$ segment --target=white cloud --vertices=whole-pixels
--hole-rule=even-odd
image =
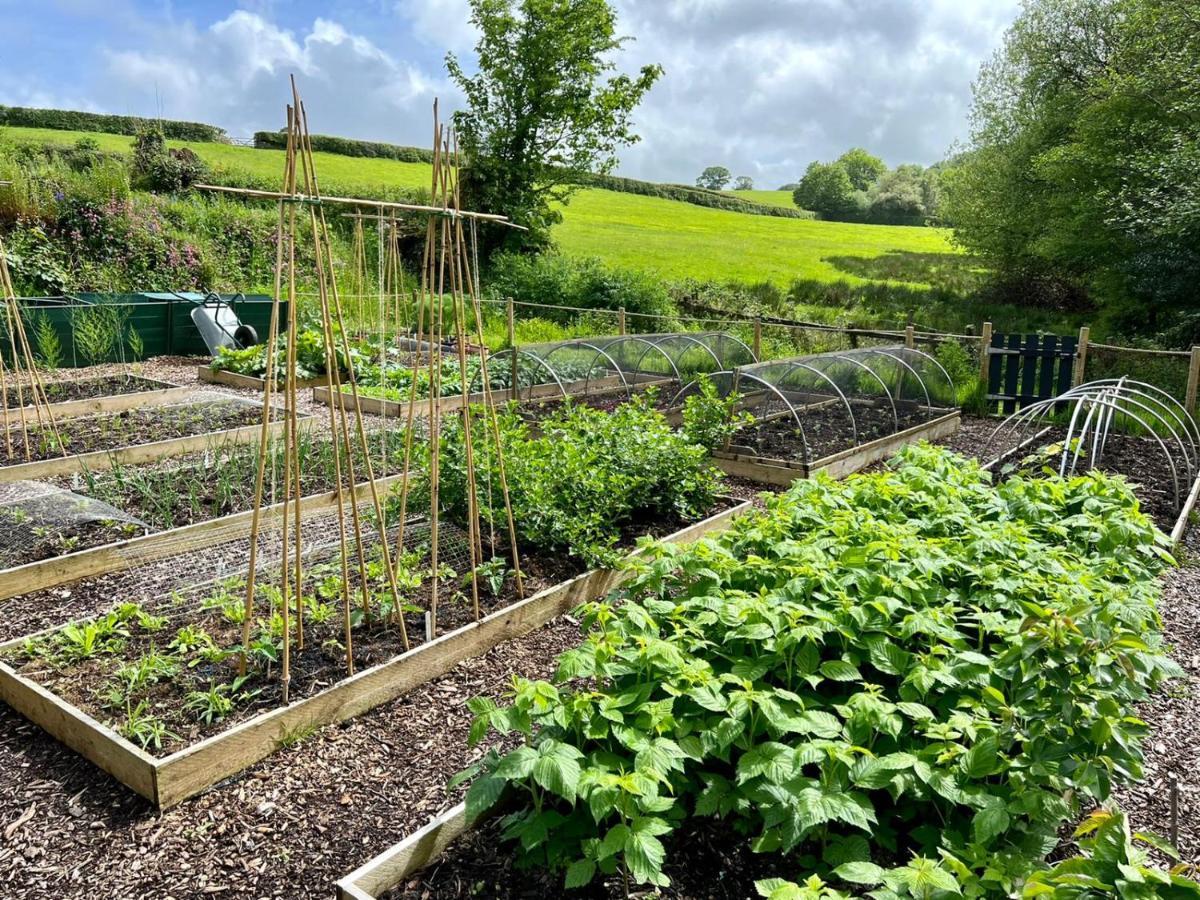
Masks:
[[[617,0],[620,33],[637,37],[615,56],[620,68],[630,72],[647,63],[662,63],[666,72],[634,117],[643,142],[622,153],[621,173],[658,180],[690,181],[708,164],[723,164],[769,188],[798,178],[810,160],[834,158],[849,146],[864,145],[891,163],[936,161],[956,138],[965,137],[971,82],[1015,14],[1020,0]],[[330,2],[327,8],[349,10],[341,22],[335,12],[291,31],[278,23],[289,7],[275,0],[257,0],[215,22],[136,13],[134,0],[105,0],[123,25],[109,30],[98,65],[88,65],[89,79],[63,89],[50,71],[0,79],[0,101],[68,106],[214,122],[238,136],[281,126],[290,93],[287,76],[296,73],[314,132],[427,145],[433,97],[440,96],[443,111],[453,110],[461,98],[440,65],[445,50],[454,51],[469,68],[477,34],[469,19],[469,0],[381,0],[352,6]],[[70,0],[94,11],[100,0]]]
[[[409,143],[427,143],[428,125],[434,96],[450,97],[452,90],[441,71],[429,72],[393,56],[364,36],[352,33],[336,22],[318,18],[301,37],[281,28],[258,14],[241,9],[203,30],[184,24],[163,35],[163,45],[171,45],[171,52],[148,50],[115,50],[106,52],[105,100],[117,108],[144,108],[156,102],[166,117],[219,123],[236,136],[249,136],[253,131],[283,126],[284,108],[291,98],[288,76],[295,74],[313,132]]]

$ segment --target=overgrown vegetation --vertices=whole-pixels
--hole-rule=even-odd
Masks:
[[[460,777],[476,777],[467,796],[468,816],[477,818],[510,791],[517,805],[500,823],[522,864],[563,870],[566,888],[618,871],[630,882],[663,886],[667,836],[689,816],[716,817],[759,852],[778,854],[780,876],[815,877],[810,895],[781,881],[762,884],[770,897],[839,896],[838,885],[879,898],[1010,895],[1041,868],[1062,824],[1141,773],[1140,741],[1146,730],[1132,706],[1179,670],[1160,653],[1156,576],[1169,562],[1166,544],[1123,481],[1095,473],[1074,479],[1014,477],[996,487],[976,463],[925,444],[904,449],[886,471],[835,482],[822,477],[801,482],[719,536],[688,547],[656,546],[621,597],[584,605],[584,645],[561,656],[555,682],[518,680],[507,705],[476,698],[473,743],[494,731],[522,739],[516,750],[490,753]]]
[[[1081,304],[1091,298],[1113,310],[1117,327],[1126,333],[1155,335],[1171,347],[1195,344],[1200,332],[1193,296],[1200,255],[1200,103],[1194,86],[1200,79],[1200,33],[1193,4],[1164,0],[1036,0],[1027,4],[975,85],[971,149],[946,181],[947,201],[958,240],[997,269],[1012,291],[1042,306]]]
[[[540,421],[538,434],[512,410],[499,417],[500,440],[515,523],[520,540],[537,549],[563,551],[591,566],[613,564],[619,557],[618,544],[650,522],[682,523],[706,516],[713,507],[721,475],[707,463],[707,451],[676,433],[653,407],[653,391],[646,391],[608,413],[566,401],[561,410]],[[490,427],[478,412],[471,425],[478,433],[474,442],[477,481],[481,486],[481,516],[503,534],[506,519],[495,443],[484,439]],[[466,460],[463,424],[460,419],[445,424],[441,458],[440,495],[450,513],[464,516],[467,502]]]

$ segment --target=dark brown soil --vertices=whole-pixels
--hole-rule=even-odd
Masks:
[[[522,404],[517,410],[519,415],[528,422],[536,423],[552,415],[562,409],[565,404],[588,407],[609,413],[630,399],[629,393],[622,389],[618,390],[577,395],[566,398],[554,398]],[[657,390],[652,408],[662,411],[668,409],[677,390],[668,385]]]
[[[145,533],[145,529],[133,523],[97,520],[68,525],[60,528],[32,529],[22,529],[19,540],[16,535],[8,536],[10,528],[0,525],[0,566],[7,568],[50,559],[127,539]]]
[[[116,651],[93,654],[75,662],[59,658],[51,638],[9,651],[5,660],[22,674],[98,720],[120,727],[130,721],[130,709],[146,702],[142,715],[159,722],[164,729],[147,749],[165,755],[284,703],[278,658],[270,662],[254,656],[247,679],[236,688],[238,699],[232,711],[216,722],[205,722],[185,706],[190,694],[233,682],[240,655],[215,660],[202,652],[174,650],[170,645],[181,627],[200,628],[216,648],[231,652],[242,643],[242,625],[226,615],[230,605],[239,612],[245,593],[245,580],[239,579],[184,592],[172,592],[171,599],[142,607],[166,620],[150,630],[130,621],[122,627],[127,634]],[[303,595],[317,606],[306,611],[305,645],[291,647],[289,693],[291,702],[313,695],[348,676],[339,588],[319,604],[316,589],[339,572],[331,563],[312,560],[308,564]],[[399,624],[380,616],[380,604],[389,594],[384,583],[371,584],[373,616],[353,628],[352,653],[356,672],[385,662],[407,650]],[[475,621],[475,608],[467,576],[467,570],[445,574],[440,585],[435,634],[442,634]],[[585,568],[581,561],[554,553],[525,551],[521,556],[524,596],[529,596],[581,573]],[[119,669],[153,654],[165,657],[173,666],[173,673],[138,691],[112,690],[120,685]],[[418,588],[402,590],[409,647],[425,643],[427,614],[431,607],[430,582],[426,578]],[[479,611],[482,616],[519,601],[516,579],[508,575],[496,594],[482,577],[479,586]],[[626,528],[621,546],[632,546],[640,535],[664,536],[687,524],[673,518],[657,520],[637,519]],[[444,527],[442,564],[468,558],[461,534]],[[254,643],[263,632],[262,618],[270,605],[265,595],[255,600],[259,613],[251,632]],[[361,580],[351,565],[351,596],[358,610]],[[278,583],[278,569],[262,570],[259,586]],[[485,547],[485,556],[504,557],[506,569],[512,564],[500,548]],[[412,568],[429,569],[429,558],[425,554]],[[462,551],[453,556],[446,550],[460,543]],[[427,547],[427,535],[420,536],[420,546]],[[283,642],[277,634],[276,657]],[[414,538],[405,544],[419,546]]]
[[[131,375],[114,374],[93,378],[44,382],[44,386],[47,402],[54,403],[128,394],[163,389],[169,385]],[[14,388],[10,387],[7,394],[1,394],[6,406],[16,406],[19,392]],[[30,405],[30,393],[26,387],[20,393],[26,405]]]
[[[738,432],[731,443],[730,451],[772,459],[804,460],[807,441],[807,460],[813,461],[916,425],[928,418],[921,412],[900,410],[898,416],[894,416],[891,407],[854,405],[854,423],[844,406],[829,406],[800,412],[800,429],[791,415],[752,425]]]
[[[502,839],[498,821],[491,821],[456,842],[438,860],[400,886],[383,895],[383,900],[451,900],[455,898],[487,898],[491,900],[512,900],[564,896],[588,900],[623,900],[627,896],[620,876],[597,877],[589,887],[564,893],[562,873],[515,868],[512,850]],[[691,819],[676,832],[663,838],[667,861],[663,870],[673,883],[655,893],[631,883],[629,896],[652,896],[685,900],[745,900],[758,896],[754,881],[774,877],[794,877],[800,868],[774,854],[754,854],[747,845],[715,819]]]
[[[8,429],[14,450],[9,464],[60,458],[64,448],[68,455],[109,450],[170,439],[197,435],[254,424],[263,420],[261,407],[221,400],[193,402],[185,405],[129,410],[102,416],[92,416],[70,419],[57,423],[57,434],[63,445],[58,446],[50,427],[28,427],[28,458],[25,451],[25,435],[20,427]]]

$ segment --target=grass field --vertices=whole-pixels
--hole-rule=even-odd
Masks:
[[[792,209],[796,208],[791,191],[769,190],[738,190],[725,192],[731,196],[758,203]]]
[[[394,160],[359,158],[316,151],[314,157],[318,179],[329,185],[357,186],[364,193],[376,186],[429,189],[431,168],[428,164],[399,162]],[[261,178],[282,181],[285,152],[281,150],[261,150],[248,147],[215,143],[176,141],[167,142],[170,148],[188,147],[211,166],[244,171]],[[6,136],[16,142],[73,145],[80,137],[96,140],[102,150],[127,152],[131,149],[133,137],[98,133],[25,128],[0,128],[0,138]]]
[[[895,226],[878,226],[766,217],[704,208],[674,201],[603,190],[587,190],[572,198],[555,236],[565,253],[598,256],[621,266],[656,272],[666,277],[789,284],[795,278],[825,281],[845,280],[852,284],[895,279],[895,275],[874,278],[870,262],[890,254],[955,254],[948,230]]]
[[[711,209],[676,201],[588,188],[575,194],[555,235],[564,253],[599,257],[615,265],[651,272],[672,280],[685,278],[774,283],[784,287],[797,278],[825,282],[844,281],[854,285],[877,283],[928,284],[927,272],[944,260],[952,264],[956,258],[947,229],[867,225],[778,218]],[[426,164],[315,153],[317,171],[324,191],[371,195],[373,188],[428,188],[430,167]],[[284,152],[223,144],[170,141],[172,147],[187,146],[212,166],[248,172],[272,182],[282,177]],[[19,142],[72,144],[85,137],[96,141],[103,150],[128,152],[134,139],[126,136],[42,129],[0,128],[0,138]],[[790,195],[784,191],[744,191],[733,195],[792,207]]]

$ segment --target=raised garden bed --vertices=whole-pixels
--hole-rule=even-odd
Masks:
[[[198,366],[197,374],[200,381],[259,391],[264,391],[267,383],[264,377],[247,375],[221,369],[215,369],[211,366]],[[329,377],[326,375],[309,378],[296,378],[296,388],[301,389],[315,388],[329,385]]]
[[[312,679],[293,688],[293,696],[308,694],[288,705],[259,712],[227,729],[213,733],[167,755],[155,756],[38,682],[57,683],[51,669],[37,670],[45,658],[32,651],[24,639],[0,645],[0,698],[63,742],[160,807],[168,807],[247,767],[309,729],[349,718],[388,700],[448,670],[459,661],[529,631],[583,602],[607,593],[628,577],[625,571],[592,570],[550,585],[518,602],[502,591],[495,599],[497,607],[478,622],[470,621],[421,644],[419,605],[407,614],[415,617],[408,631],[414,648],[398,654],[397,632],[384,628],[363,643],[365,668],[324,688],[336,673],[306,662],[297,662],[297,672],[306,673],[305,666],[315,666]],[[667,541],[687,541],[724,526],[750,504],[725,501],[726,509],[666,536]],[[90,675],[93,686],[103,684],[102,672],[72,670],[62,689],[97,714],[103,712],[82,685]],[[540,564],[532,557],[522,563],[535,579],[541,570],[552,580],[562,575],[563,561],[552,557]],[[132,646],[142,647],[154,639],[133,618],[126,624]],[[35,636],[44,641],[66,640],[67,627]],[[328,649],[309,642],[308,659],[323,658]],[[127,733],[135,734],[128,714],[124,724]],[[153,615],[170,613],[167,605]],[[464,605],[461,618],[471,619]],[[263,703],[278,699],[264,694]]]
[[[930,419],[925,419],[893,433],[889,432],[850,447],[845,447],[846,436],[836,428],[833,406],[818,412],[822,423],[817,423],[806,415],[804,421],[805,435],[808,439],[810,453],[815,457],[810,463],[791,455],[804,447],[791,416],[777,418],[748,429],[756,439],[751,446],[741,446],[747,437],[739,432],[729,450],[713,450],[713,462],[728,474],[746,478],[766,484],[788,486],[797,478],[807,478],[821,471],[837,479],[890,456],[906,444],[920,440],[936,441],[955,432],[961,423],[958,410]],[[878,410],[881,427],[885,417],[884,410]],[[889,424],[892,416],[887,411],[886,419]]]
[[[253,513],[252,508],[208,520],[131,538],[127,526],[120,523],[88,531],[86,544],[71,546],[58,539],[56,546],[65,550],[61,553],[46,552],[43,557],[0,571],[0,600],[68,584],[78,580],[126,570],[175,555],[184,543],[194,552],[249,535]],[[337,508],[337,494],[333,491],[306,495],[301,501],[301,515],[306,516]],[[404,480],[401,474],[376,479],[376,489],[382,493],[400,484]],[[262,508],[263,522],[268,525],[279,517],[284,506],[280,503]],[[361,501],[370,497],[370,484],[362,483],[356,487],[354,497]]]
[[[44,386],[50,406],[50,413],[56,421],[83,416],[115,412],[147,406],[165,405],[185,400],[195,391],[191,388],[131,375],[114,375],[95,378],[46,382]],[[10,385],[5,409],[0,425],[19,426],[22,417],[21,409],[16,407],[19,393]],[[25,417],[27,424],[36,420],[36,412],[30,404],[30,397],[27,390],[22,394],[26,404]]]
[[[13,444],[13,462],[0,467],[0,481],[33,480],[77,472],[105,470],[116,464],[133,464],[176,456],[225,444],[254,440],[261,432],[262,407],[258,404],[224,398],[217,400],[122,411],[114,415],[81,417],[57,425],[57,432],[68,454],[63,456],[48,428],[28,427],[31,460],[26,462],[23,447],[25,437],[20,429],[10,427],[9,434]],[[282,417],[269,426],[276,433],[287,425]],[[313,419],[301,418],[298,424],[303,431],[313,426]]]

